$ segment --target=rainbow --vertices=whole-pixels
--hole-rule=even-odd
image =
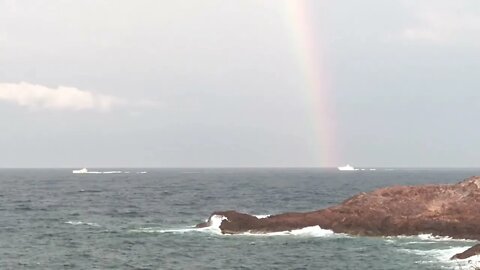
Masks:
[[[324,64],[323,46],[319,41],[321,37],[321,29],[314,27],[312,21],[312,16],[309,11],[314,8],[309,0],[284,0],[287,23],[292,35],[294,50],[299,66],[304,77],[304,84],[303,88],[306,93],[307,101],[310,111],[312,126],[318,139],[315,146],[316,150],[316,154],[315,158],[319,166],[326,167],[334,167],[338,166],[338,162],[337,147],[335,141],[336,135],[334,123],[335,117],[331,99],[329,93],[331,89],[329,83],[329,76]]]

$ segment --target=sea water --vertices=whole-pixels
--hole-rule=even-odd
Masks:
[[[340,234],[315,226],[293,231],[262,234],[222,235],[218,227],[224,217],[216,216],[211,227],[199,229],[194,228],[195,224],[204,222],[214,210],[235,210],[263,217],[289,211],[310,211],[334,205],[359,192],[365,192],[380,187],[395,185],[415,185],[429,183],[454,183],[473,175],[480,175],[480,169],[378,169],[374,171],[341,172],[333,169],[119,169],[133,173],[115,174],[73,174],[69,169],[2,169],[0,173],[0,269],[343,269],[466,269],[477,260],[449,261],[451,256],[472,246],[476,242],[468,240],[456,240],[429,235],[388,237],[359,237]],[[136,174],[136,170],[149,173]]]

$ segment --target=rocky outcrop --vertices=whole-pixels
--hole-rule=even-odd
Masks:
[[[480,239],[480,186],[480,177],[473,177],[457,184],[428,185],[418,186],[396,186],[378,189],[368,193],[360,193],[338,205],[317,211],[301,213],[288,213],[271,216],[267,218],[259,219],[251,215],[230,211],[215,212],[211,215],[222,215],[227,218],[221,222],[220,228],[223,234],[234,234],[248,232],[264,233],[300,229],[305,227],[318,225],[324,229],[329,229],[339,233],[345,233],[353,235],[376,236],[384,236],[430,234],[465,239]],[[197,225],[198,227],[207,226],[208,222]]]
[[[465,259],[469,258],[473,256],[480,255],[480,244],[478,244],[474,246],[461,253],[454,255],[451,259],[451,260],[458,259]]]
[[[366,236],[385,236],[431,234],[441,236],[448,236],[460,239],[475,239],[480,240],[480,177],[476,176],[455,184],[412,186],[396,186],[383,188],[367,193],[361,193],[352,197],[338,205],[312,212],[298,213],[285,213],[260,219],[254,216],[234,211],[224,211],[214,212],[206,223],[197,224],[197,228],[211,225],[213,215],[225,216],[220,226],[222,233],[227,234],[235,234],[247,232],[263,233],[294,230],[317,225],[324,229],[330,229],[337,233]],[[480,254],[480,244],[452,257],[452,259],[463,259]]]

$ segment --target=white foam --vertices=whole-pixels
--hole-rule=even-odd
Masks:
[[[85,222],[81,221],[68,221],[66,222],[65,223],[65,224],[76,225],[86,225],[96,227],[100,227],[100,225],[96,223]]]
[[[227,220],[228,222],[228,218],[224,216],[220,215],[214,215],[210,217],[209,222],[209,226],[204,228],[200,228],[208,231],[212,231],[216,232],[221,233],[220,226],[224,220]]]
[[[174,229],[163,229],[152,227],[145,227],[147,228],[142,228],[138,229],[130,230],[130,232],[145,233],[166,233],[181,234],[189,232],[192,232],[199,231],[199,229],[195,228]]]
[[[452,237],[446,236],[437,236],[430,234],[419,234],[418,237],[419,238],[422,240],[427,240],[444,241],[452,241],[453,239]]]
[[[284,231],[267,233],[261,233],[247,232],[239,235],[258,236],[291,236],[314,237],[323,237],[340,236],[344,234],[337,234],[330,230],[322,229],[320,226],[316,225],[318,226],[313,226],[307,227],[300,229],[288,231]]]
[[[222,235],[221,231],[220,226],[223,220],[229,220],[225,216],[219,215],[213,215],[210,219],[205,222],[209,222],[209,226],[201,228],[191,227],[187,228],[173,229],[148,228],[144,228],[132,230],[130,232],[153,233],[167,233],[180,234],[192,232],[198,232],[209,233],[217,235]]]
[[[457,241],[458,242],[476,242],[476,240],[466,239],[457,239],[447,236],[441,236],[430,234],[418,234],[420,235],[415,235],[409,236],[405,235],[393,236],[389,236],[385,238],[390,239],[396,239],[394,238],[403,239],[407,239],[418,240],[427,241],[442,242],[446,241],[451,242]]]
[[[423,244],[434,244],[437,242],[433,241],[410,241],[403,244],[408,245]],[[394,239],[393,241],[392,239],[390,243],[395,243]]]
[[[256,218],[261,219],[267,218],[271,216],[272,215],[254,215]]]
[[[476,265],[480,266],[480,256],[474,256],[463,260],[459,259],[451,260],[450,258],[456,254],[461,253],[472,246],[456,247],[449,247],[442,249],[419,250],[415,249],[401,249],[401,251],[418,255],[425,258],[425,260],[417,261],[420,263],[439,263],[444,264],[449,266],[449,269],[453,269],[450,267],[459,267],[459,269]],[[469,267],[465,269],[470,269]]]
[[[220,215],[214,215],[205,221],[209,223],[207,227],[199,228],[194,227],[182,228],[167,229],[159,228],[151,228],[153,227],[130,230],[130,232],[153,233],[165,233],[182,234],[186,233],[197,232],[208,233],[218,235],[223,235],[221,231],[220,226],[224,220],[229,221],[227,217]],[[323,237],[340,236],[349,237],[345,234],[339,234],[335,233],[331,230],[322,229],[320,226],[310,226],[305,228],[288,231],[284,231],[267,233],[262,233],[248,232],[240,234],[234,234],[240,236],[290,236],[313,237]],[[258,215],[255,217],[261,218],[265,218],[270,215]]]
[[[461,239],[453,239],[452,237],[444,236],[438,236],[430,234],[420,234],[415,236],[398,236],[386,237],[386,241],[389,243],[393,243],[404,247],[399,249],[401,252],[405,252],[417,255],[423,258],[416,262],[419,263],[424,263],[428,264],[437,263],[448,269],[472,269],[468,267],[475,265],[480,266],[480,256],[476,256],[463,260],[450,260],[450,258],[456,254],[461,253],[470,248],[477,240]],[[422,249],[417,248],[422,246]]]
[[[322,229],[321,227],[317,225],[317,226],[306,227],[301,229],[296,230],[292,230],[291,233],[293,235],[309,236],[318,237],[333,236],[335,233],[331,230]]]

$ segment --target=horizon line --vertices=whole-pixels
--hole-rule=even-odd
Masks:
[[[81,168],[100,169],[337,169],[337,167],[315,166],[142,166],[125,167],[117,166],[94,166],[90,167],[83,167]],[[478,166],[360,166],[354,168],[367,169],[480,169],[480,165]],[[18,167],[0,167],[0,169],[77,169],[81,167],[62,166],[56,167],[44,166],[40,166],[26,167],[20,166]]]

